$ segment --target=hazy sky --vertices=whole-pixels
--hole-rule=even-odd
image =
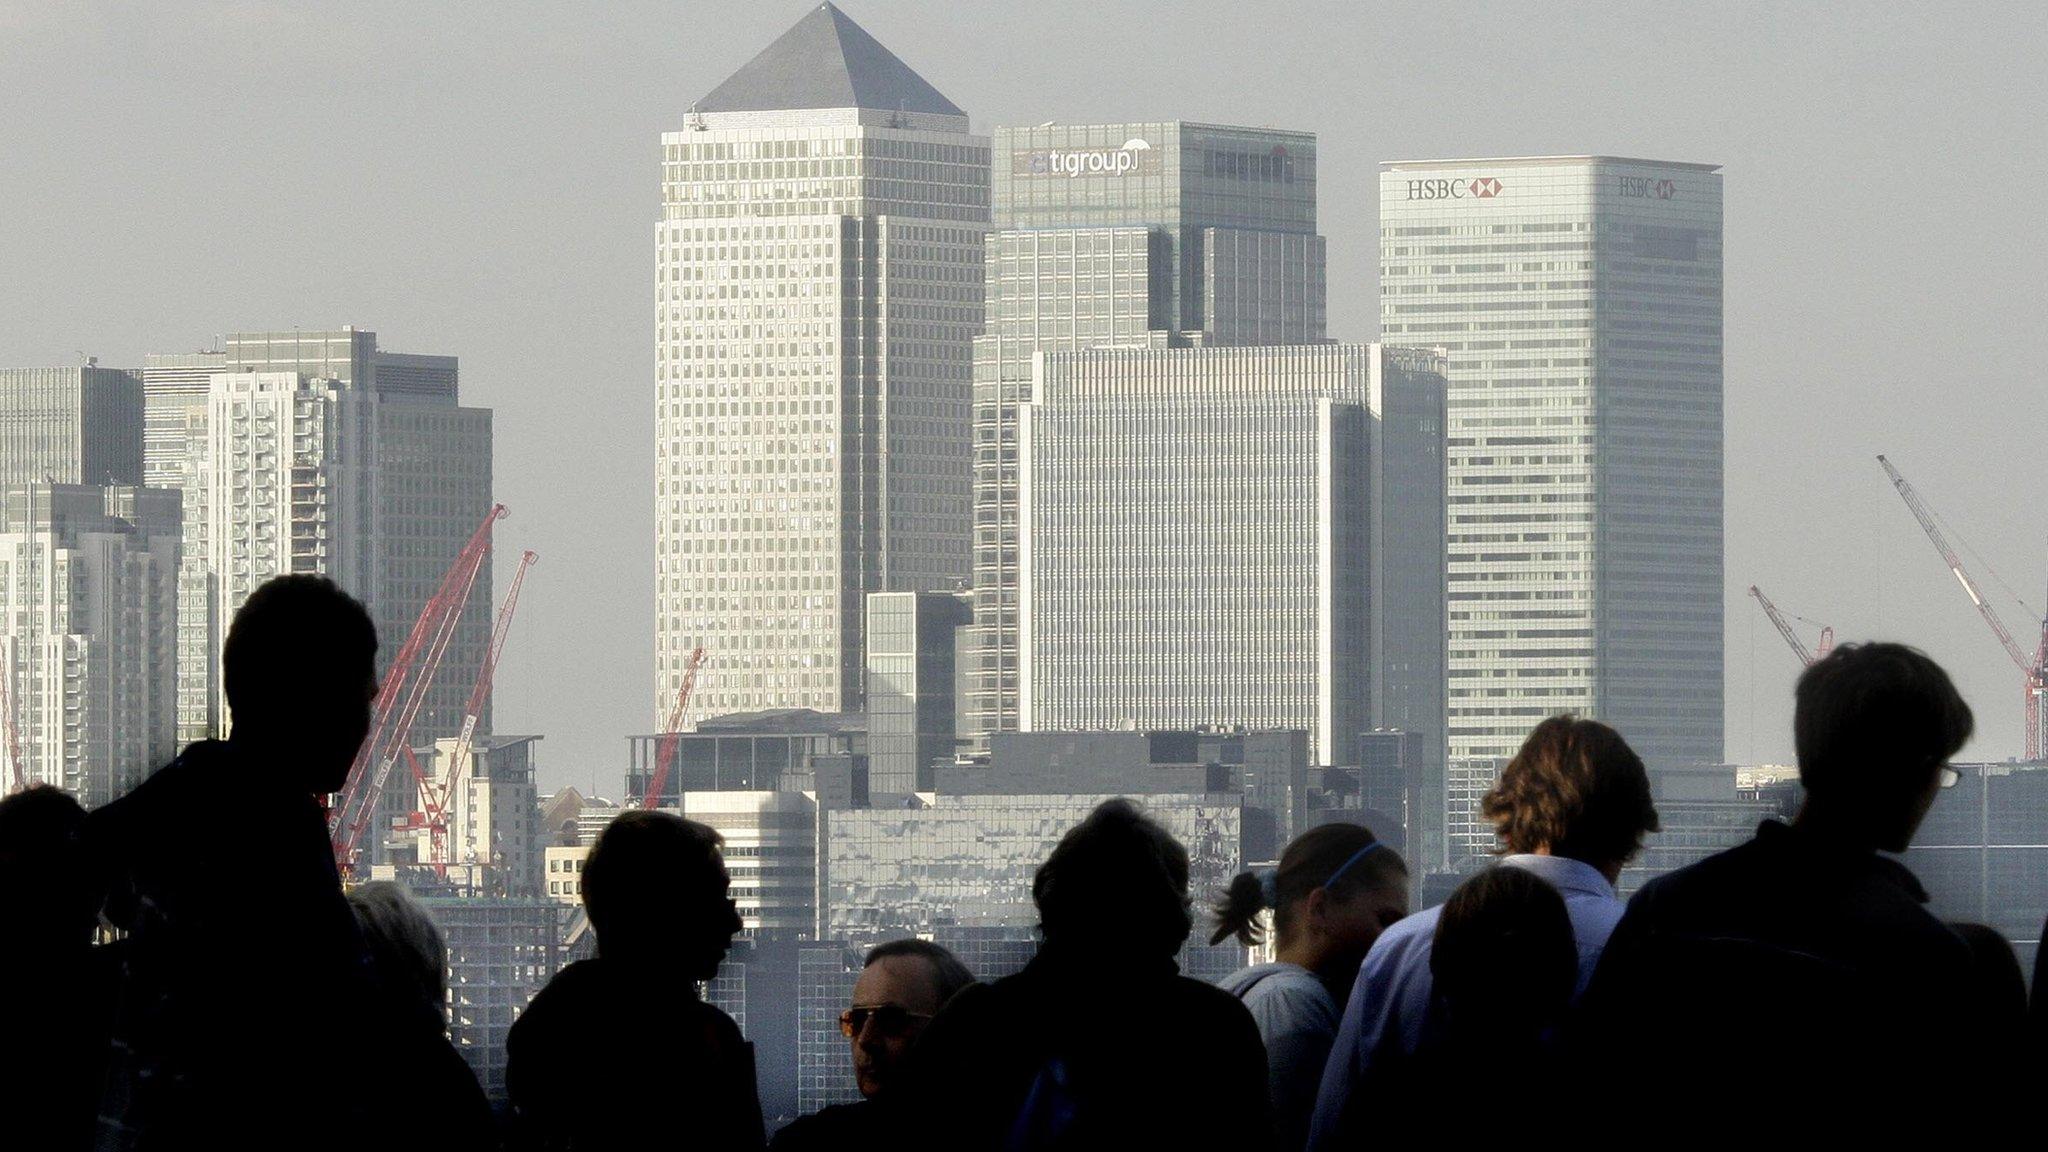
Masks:
[[[2020,680],[1871,459],[1886,451],[2037,614],[2048,591],[2048,523],[2034,473],[2047,429],[2043,124],[2048,19],[2039,5],[1693,4],[1316,4],[844,0],[843,8],[988,129],[1002,123],[1179,118],[1308,129],[1320,134],[1321,230],[1330,240],[1331,335],[1376,336],[1376,162],[1387,158],[1604,152],[1726,166],[1727,755],[1736,760],[1790,758],[1789,688],[1798,666],[1744,593],[1750,583],[1847,638],[1883,636],[1920,644],[1952,670],[1980,717],[1970,756],[2005,757],[2021,749]],[[652,730],[652,242],[659,197],[658,138],[697,99],[809,10],[802,0],[605,4],[0,3],[0,365],[139,364],[145,352],[200,349],[222,331],[360,325],[392,350],[459,354],[465,402],[496,408],[500,579],[521,547],[540,552],[497,683],[497,728],[544,733],[542,782],[618,790],[626,733]],[[2002,593],[2008,618],[2030,648],[2037,625]]]

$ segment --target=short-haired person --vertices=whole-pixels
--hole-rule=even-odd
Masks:
[[[1575,992],[1583,990],[1624,906],[1614,888],[1624,865],[1640,851],[1644,836],[1660,828],[1644,763],[1613,727],[1562,714],[1538,723],[1481,803],[1481,814],[1494,824],[1505,851],[1496,866],[1525,870],[1554,887],[1562,895],[1579,958]],[[1435,991],[1431,957],[1442,906],[1418,913],[1390,927],[1374,944],[1361,967],[1325,1071],[1311,1122],[1310,1149],[1350,1148],[1384,1120],[1367,1107],[1376,1079],[1391,1076],[1397,1083],[1414,1057],[1447,1042],[1445,1007]]]
[[[1903,644],[1844,644],[1806,670],[1796,685],[1795,742],[1805,799],[1791,823],[1765,822],[1751,841],[1649,882],[1632,900],[1587,993],[1573,1038],[1575,1053],[1644,1115],[1693,1117],[1708,1126],[1776,1120],[1838,1133],[1882,1127],[1896,1136],[1904,1105],[1931,1101],[1949,1085],[1978,1084],[1986,1026],[1971,946],[1924,907],[1928,895],[1898,859],[1953,771],[1947,764],[1973,731],[1973,715],[1941,667]],[[1755,1084],[1784,1086],[1753,1108],[1727,1109],[1730,1076]]]
[[[1213,985],[1179,975],[1175,957],[1191,930],[1188,853],[1166,830],[1128,799],[1106,801],[1064,835],[1033,879],[1044,945],[1021,973],[961,991],[930,1024],[911,1055],[911,1104],[923,1122],[913,1146],[959,1150],[1162,1148],[1264,1148],[1271,1140],[1264,1052],[1256,1026],[1241,1002]]]
[[[906,1057],[928,1023],[953,996],[975,982],[970,971],[945,947],[915,938],[880,943],[867,952],[847,1010],[840,1015],[841,1030],[852,1043],[855,1077],[862,1101],[830,1106],[783,1127],[769,1144],[777,1152],[808,1152],[813,1149],[845,1150],[882,1147],[903,1142],[905,1126],[917,1120],[896,1106]]]
[[[732,898],[718,831],[660,810],[630,810],[613,819],[592,847],[582,873],[582,899],[597,941],[597,958],[573,963],[555,975],[519,1018],[508,1036],[506,1076],[514,1123],[514,1148],[592,1152],[659,1147],[761,1149],[764,1138],[752,1049],[729,1016],[697,998],[695,984],[713,979],[742,923]]]
[[[1311,828],[1286,846],[1275,870],[1240,873],[1215,905],[1217,923],[1212,945],[1234,936],[1247,946],[1263,942],[1258,917],[1271,908],[1276,960],[1246,968],[1217,982],[1250,1009],[1268,1053],[1270,1091],[1279,1148],[1291,1152],[1305,1144],[1309,1117],[1347,997],[1364,956],[1383,930],[1408,914],[1409,873],[1401,857],[1366,828],[1345,822]]]
[[[104,916],[127,937],[99,1139],[101,1148],[239,1147],[287,1138],[300,1147],[353,1146],[376,1126],[377,1095],[343,1091],[374,1057],[381,1007],[362,936],[344,898],[321,798],[342,788],[370,725],[378,636],[363,605],[324,577],[288,574],[258,586],[236,613],[222,649],[222,671],[231,724],[226,739],[196,741],[126,795],[90,813],[82,837],[108,888]],[[283,1034],[308,1038],[280,1060],[276,1043]],[[232,835],[207,833],[230,814]],[[223,958],[253,955],[261,962],[231,963]]]
[[[100,901],[76,838],[87,814],[72,796],[52,786],[39,784],[0,798],[0,924],[6,925],[0,952],[0,970],[7,978],[7,998],[0,1033],[0,1082],[7,1090],[3,1127],[10,1146],[57,1150],[91,1148],[113,1003],[118,989],[112,949],[91,946]]]
[[[424,907],[395,882],[373,881],[349,889],[347,899],[363,933],[379,984],[389,1004],[393,1027],[379,1038],[378,1073],[387,1086],[385,1122],[419,1147],[456,1152],[491,1152],[498,1144],[492,1109],[475,1076],[447,1036],[447,955],[444,937]]]

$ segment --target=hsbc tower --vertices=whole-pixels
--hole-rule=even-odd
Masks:
[[[1448,358],[1446,848],[1450,860],[1491,851],[1493,832],[1477,815],[1478,800],[1536,722],[1567,710],[1617,726],[1652,769],[1719,763],[1723,752],[1722,178],[1716,165],[1597,156],[1391,161],[1381,169],[1381,333],[1387,343],[1443,348]]]

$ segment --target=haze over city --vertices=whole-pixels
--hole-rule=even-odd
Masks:
[[[2047,164],[2034,142],[2047,88],[2036,63],[2048,21],[2027,5],[1967,5],[1913,10],[1736,5],[1662,6],[1213,5],[1001,4],[848,4],[848,13],[969,113],[978,134],[1000,126],[1173,118],[1296,129],[1319,136],[1319,231],[1328,238],[1331,337],[1376,339],[1377,168],[1381,160],[1480,155],[1612,154],[1719,163],[1726,183],[1726,759],[1789,761],[1789,687],[1799,665],[1744,593],[1751,583],[1845,638],[1885,637],[1920,645],[1950,670],[1980,718],[1970,758],[2019,754],[2019,679],[1871,458],[1886,452],[1984,561],[1980,572],[2022,634],[2048,605],[2048,519],[2031,495],[2034,440],[2048,413],[2036,372],[2048,346],[2035,306],[2048,243],[2027,221]],[[207,347],[216,332],[365,327],[387,348],[459,355],[465,402],[496,409],[495,495],[513,510],[499,530],[497,580],[508,579],[520,548],[540,552],[496,687],[496,731],[542,733],[541,785],[616,788],[626,734],[653,731],[653,442],[650,232],[659,212],[659,133],[806,11],[806,4],[628,4],[591,14],[547,5],[54,5],[30,2],[0,9],[0,101],[20,114],[0,124],[11,177],[0,191],[0,364],[139,363],[144,353]]]

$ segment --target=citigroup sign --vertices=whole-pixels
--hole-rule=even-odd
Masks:
[[[1134,138],[1116,148],[1070,149],[1044,149],[1013,152],[1012,175],[1040,177],[1123,176],[1157,170],[1157,155],[1148,142],[1140,138]]]

